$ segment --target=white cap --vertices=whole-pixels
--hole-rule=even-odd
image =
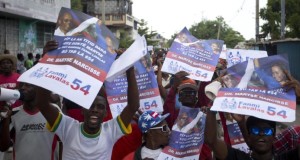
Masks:
[[[216,97],[220,88],[222,87],[221,83],[217,81],[215,81],[209,84],[205,87],[205,93],[208,98],[212,100],[214,100]]]

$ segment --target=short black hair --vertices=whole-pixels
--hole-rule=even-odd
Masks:
[[[255,126],[259,123],[266,123],[271,126],[274,130],[274,136],[276,132],[276,123],[275,121],[271,121],[263,119],[262,119],[255,117],[252,116],[248,117],[248,118],[246,122],[246,126],[249,134],[249,132],[251,127]]]

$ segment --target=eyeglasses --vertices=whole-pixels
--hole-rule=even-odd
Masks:
[[[250,133],[254,135],[258,135],[262,132],[264,135],[269,136],[273,135],[274,133],[274,129],[269,127],[260,128],[258,127],[251,127],[250,129]]]
[[[197,95],[197,91],[193,90],[184,90],[179,92],[179,96],[196,96]]]
[[[162,132],[168,132],[170,130],[168,126],[169,125],[162,125],[164,126],[149,128],[152,129],[161,129]]]

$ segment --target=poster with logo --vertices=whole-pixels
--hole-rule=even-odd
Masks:
[[[198,160],[204,140],[204,133],[206,116],[200,110],[200,108],[191,108],[183,106],[180,109],[180,110],[176,121],[172,128],[171,137],[169,141],[169,145],[165,147],[157,159],[161,160],[169,159],[176,160]]]
[[[256,50],[252,50],[234,49],[230,49],[228,50],[227,50],[226,54],[227,66],[228,68],[236,64],[246,61],[247,61],[250,59],[254,60],[252,59],[259,58],[268,57],[267,52],[265,51]]]
[[[285,122],[292,122],[295,120],[296,98],[294,89],[289,89],[282,86],[288,79],[282,70],[289,70],[288,58],[283,55],[277,55],[251,60],[251,59],[233,66],[227,69],[227,74],[222,77],[223,84],[228,88],[222,88],[220,89],[212,107],[212,110],[253,116],[260,118],[274,121]]]
[[[115,50],[118,46],[118,40],[98,19],[77,11],[66,8],[62,8],[59,14],[57,25],[54,35],[55,40],[59,43],[58,48],[45,54],[39,63],[21,75],[18,81],[29,83],[42,87],[59,94],[85,108],[89,108],[100,89],[113,62],[116,56]]]
[[[167,73],[174,74],[180,71],[185,71],[189,73],[189,78],[202,81],[210,81],[212,77],[222,50],[222,46],[224,42],[220,40],[199,40],[192,35],[185,27],[176,37],[170,48],[168,52],[165,60],[162,67],[162,71]]]
[[[147,54],[134,64],[135,73],[139,92],[140,102],[140,110],[143,112],[147,110],[152,110],[158,112],[163,112],[163,105],[158,87],[157,81],[153,69],[151,60],[149,52]],[[127,81],[126,72],[123,73],[123,74],[117,77],[110,82],[105,80],[105,85],[107,97],[111,112],[113,117],[117,117],[127,105],[127,95],[128,85]]]

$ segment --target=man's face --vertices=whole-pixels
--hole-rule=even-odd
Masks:
[[[179,93],[179,100],[184,106],[193,107],[194,107],[195,103],[196,105],[197,99],[197,91],[191,88],[184,88],[180,90]]]
[[[179,128],[181,128],[185,126],[188,122],[188,117],[187,113],[183,112],[179,117],[178,121],[177,119],[177,124]]]
[[[100,96],[97,96],[94,101],[91,107],[87,110],[88,109],[83,109],[84,115],[84,124],[87,125],[87,128],[92,129],[98,129],[100,126],[103,120],[103,119],[106,115],[106,102],[104,98]]]
[[[164,146],[168,145],[170,137],[170,134],[171,132],[166,122],[167,121],[162,121],[162,122],[156,125],[156,126],[154,127],[158,129],[149,129],[149,134],[153,135],[150,137],[152,137],[151,139],[153,142],[160,143],[160,145]],[[162,128],[157,128],[160,127]]]
[[[67,33],[71,28],[72,17],[69,13],[65,13],[61,19],[60,24],[60,26],[59,26],[61,30],[65,33]]]
[[[8,59],[5,59],[0,62],[1,71],[4,73],[11,73],[13,70],[13,62]]]
[[[35,88],[35,86],[27,83],[20,83],[20,92],[22,92],[24,96],[23,99],[24,102],[31,102],[35,100],[36,93]]]
[[[261,154],[264,153],[271,151],[272,149],[274,137],[274,134],[270,135],[266,135],[264,134],[264,130],[269,129],[271,128],[272,130],[271,126],[269,124],[262,122],[261,122],[256,125],[251,127],[250,126],[249,141],[249,145],[253,151],[254,151]],[[257,135],[253,132],[251,132],[251,128],[258,128],[259,130],[259,131]],[[273,131],[274,133],[274,130]]]

